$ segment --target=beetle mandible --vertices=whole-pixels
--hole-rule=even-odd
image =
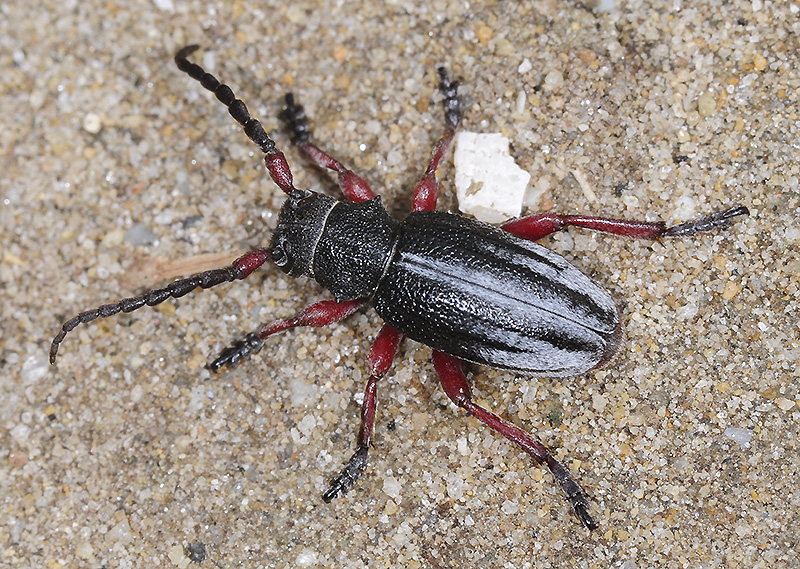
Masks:
[[[443,67],[438,70],[444,103],[445,126],[413,195],[412,212],[402,222],[393,219],[363,179],[312,143],[308,121],[302,107],[287,93],[282,117],[288,125],[294,146],[313,164],[336,172],[344,200],[294,187],[291,170],[283,153],[229,87],[186,58],[199,47],[191,44],[175,54],[176,66],[215,95],[265,155],[266,168],[274,183],[287,194],[269,247],[248,252],[228,266],[174,281],[166,287],[80,313],[64,323],[50,346],[50,362],[54,364],[60,343],[79,324],[182,296],[199,287],[204,289],[247,277],[270,259],[288,275],[312,277],[335,297],[313,304],[293,318],[267,323],[221,352],[208,366],[213,371],[233,366],[260,349],[267,336],[299,326],[323,326],[342,320],[369,303],[385,321],[368,354],[370,375],[366,385],[356,451],[322,497],[326,502],[348,491],[364,471],[373,434],[377,403],[377,384],[389,370],[403,335],[431,347],[433,364],[445,393],[453,402],[526,451],[538,463],[547,465],[584,527],[596,529],[584,490],[538,439],[472,401],[471,391],[461,365],[462,360],[523,374],[551,377],[574,377],[606,363],[616,352],[622,337],[620,317],[611,295],[557,254],[533,242],[570,225],[632,238],[686,237],[730,225],[734,217],[750,213],[743,205],[678,225],[548,213],[528,216],[496,227],[450,213],[435,211],[438,195],[436,171],[445,156],[461,120],[462,111],[457,82],[450,80]]]

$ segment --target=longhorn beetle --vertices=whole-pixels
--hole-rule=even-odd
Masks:
[[[610,294],[552,251],[532,242],[570,225],[632,238],[686,237],[731,225],[732,218],[750,213],[743,205],[678,225],[548,213],[527,216],[496,227],[450,213],[435,211],[438,195],[436,172],[450,146],[463,114],[456,81],[451,81],[443,68],[438,69],[446,124],[413,195],[412,212],[402,222],[391,218],[367,182],[313,144],[303,107],[288,93],[281,117],[287,124],[294,144],[311,163],[336,172],[344,200],[296,188],[285,156],[230,88],[186,58],[199,47],[191,44],[175,54],[176,66],[214,94],[264,154],[267,172],[286,196],[270,246],[246,253],[229,266],[174,281],[166,287],[80,313],[63,324],[50,348],[50,362],[54,364],[60,343],[79,324],[182,296],[199,287],[204,289],[246,277],[270,259],[291,277],[312,277],[335,297],[315,303],[293,318],[266,323],[226,349],[207,366],[213,371],[233,366],[260,349],[268,336],[300,326],[325,326],[343,319],[370,304],[385,321],[368,354],[370,375],[367,381],[355,453],[322,497],[327,502],[350,489],[365,469],[376,416],[377,384],[389,370],[403,335],[431,347],[433,364],[445,393],[453,402],[526,451],[538,463],[545,463],[562,489],[578,518],[588,529],[596,529],[584,491],[540,441],[513,424],[473,402],[461,361],[465,360],[516,373],[559,378],[579,375],[607,362],[616,353],[623,335],[619,314]]]

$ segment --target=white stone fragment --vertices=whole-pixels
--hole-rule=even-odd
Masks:
[[[606,13],[615,11],[617,8],[617,4],[615,0],[599,0],[595,8],[595,13]]]
[[[578,182],[583,192],[584,196],[588,201],[593,203],[597,201],[597,197],[593,189],[587,179],[579,169],[574,169],[572,172],[574,177]]]
[[[180,569],[184,569],[189,566],[190,560],[185,554],[182,545],[176,544],[167,551],[167,555],[171,562]]]
[[[752,430],[745,428],[729,427],[724,430],[724,435],[738,444],[742,448],[747,448],[750,446],[750,442],[754,434]]]
[[[93,559],[94,555],[94,549],[90,543],[86,541],[81,541],[76,544],[75,548],[75,552],[77,556],[83,559],[88,560]]]
[[[132,531],[127,518],[122,518],[121,521],[111,528],[105,535],[107,541],[111,543],[118,543],[123,545],[127,545],[133,542],[134,538]]]
[[[298,430],[306,437],[312,434],[317,424],[315,417],[311,415],[305,415],[297,424]]]
[[[28,357],[23,364],[21,369],[20,376],[25,385],[35,383],[42,379],[48,374],[49,362],[44,354],[35,354]]]
[[[520,116],[525,110],[527,100],[527,96],[525,90],[520,90],[517,97],[515,108],[515,113]]]
[[[464,131],[457,133],[454,157],[456,174],[455,181],[460,211],[485,222],[498,223],[520,215],[525,192],[531,177],[529,173],[518,166],[510,155],[508,139],[498,133],[478,133]]]
[[[383,487],[383,491],[390,497],[395,500],[399,498],[402,487],[401,483],[397,479],[390,475],[387,475],[384,479]]]
[[[84,129],[91,134],[95,134],[99,133],[103,125],[101,117],[95,113],[87,113],[83,119],[82,125]]]
[[[447,479],[446,490],[448,495],[452,500],[457,501],[463,497],[464,491],[464,482],[457,473],[448,473]]]
[[[509,515],[516,514],[519,510],[517,503],[509,500],[507,500],[501,505],[501,509],[504,513]]]
[[[318,563],[318,554],[314,551],[306,548],[297,556],[296,561],[296,565],[300,567],[309,567]]]
[[[158,10],[165,12],[173,13],[175,12],[175,8],[174,4],[172,0],[154,0],[154,4]]]

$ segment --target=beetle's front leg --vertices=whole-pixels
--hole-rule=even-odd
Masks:
[[[208,370],[217,371],[224,366],[232,368],[252,354],[259,352],[265,339],[272,335],[300,326],[323,327],[344,319],[351,315],[366,304],[366,300],[359,299],[351,301],[337,302],[333,300],[326,300],[310,305],[295,317],[288,319],[280,319],[263,325],[256,331],[248,334],[242,339],[222,351],[218,357],[208,365]]]
[[[286,108],[280,113],[280,118],[285,121],[291,134],[293,143],[309,161],[320,167],[335,171],[338,175],[338,183],[342,192],[347,199],[354,202],[360,202],[372,200],[376,196],[365,180],[346,167],[340,162],[326,153],[310,142],[311,133],[308,121],[303,106],[297,103],[292,92],[285,95]]]
[[[360,477],[366,467],[369,448],[373,436],[377,402],[377,383],[388,371],[397,352],[402,335],[388,325],[384,325],[381,329],[372,346],[369,354],[370,374],[365,391],[361,414],[361,423],[357,441],[357,449],[346,466],[336,478],[332,480],[329,488],[323,495],[323,500],[328,503],[341,493],[345,495]]]
[[[571,476],[568,470],[552,456],[542,443],[518,427],[474,403],[471,398],[471,391],[458,358],[439,352],[433,351],[433,362],[443,388],[447,395],[455,404],[464,409],[488,426],[522,448],[539,463],[546,463],[552,474],[563,490],[575,513],[585,527],[591,530],[599,527],[589,514],[589,503],[581,487]]]

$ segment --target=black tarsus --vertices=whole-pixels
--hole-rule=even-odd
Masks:
[[[279,118],[286,123],[290,132],[292,143],[297,146],[301,146],[308,143],[311,137],[309,122],[302,105],[296,103],[294,95],[288,92],[285,96],[285,102],[286,106],[283,111],[279,114]]]
[[[592,530],[597,529],[598,525],[594,520],[589,513],[590,505],[581,486],[574,480],[568,470],[552,456],[548,455],[545,460],[556,481],[561,487],[574,512],[586,529]]]
[[[324,502],[329,503],[340,494],[345,495],[352,487],[361,476],[367,464],[368,447],[359,447],[348,462],[344,469],[335,479],[331,480],[329,488],[322,496]]]
[[[450,81],[445,68],[440,66],[437,70],[440,80],[440,90],[445,98],[443,103],[445,111],[445,120],[447,126],[457,129],[462,117],[461,105],[457,90],[459,85],[459,81]]]
[[[217,358],[206,366],[210,371],[215,372],[219,371],[224,366],[231,368],[237,366],[240,362],[247,358],[252,354],[259,352],[263,346],[264,340],[255,333],[249,333],[242,339],[237,341],[229,347],[224,349]]]
[[[663,237],[683,237],[695,235],[697,233],[710,231],[719,228],[726,228],[733,224],[732,218],[743,215],[749,215],[749,209],[741,204],[724,211],[711,214],[692,221],[685,222],[668,228],[663,233]]]

